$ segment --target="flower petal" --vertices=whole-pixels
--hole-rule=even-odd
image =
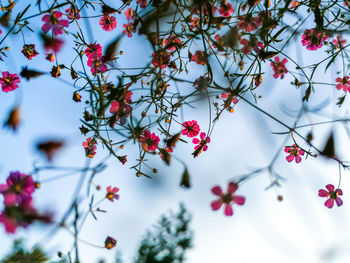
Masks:
[[[215,200],[211,202],[211,206],[212,210],[213,210],[215,211],[220,209],[223,203],[222,204],[221,200]]]
[[[328,184],[327,186],[326,184],[326,189],[330,192],[334,192],[335,188],[334,185],[330,184]]]
[[[334,206],[334,199],[329,198],[329,200],[328,198],[324,204],[326,207],[331,208]]]
[[[222,193],[222,188],[219,186],[214,186],[211,190],[211,191],[214,195],[221,196],[223,192]]]
[[[329,192],[325,191],[327,190],[321,189],[320,188],[318,195],[318,196],[323,197],[328,197],[329,196]]]
[[[236,183],[232,182],[231,181],[228,185],[227,192],[232,194],[237,190],[238,186]]]
[[[342,198],[337,197],[335,200],[338,207],[342,205],[343,203],[344,202],[340,199]]]
[[[245,201],[245,197],[241,196],[233,196],[233,200],[235,204],[236,203],[238,205],[244,205]]]
[[[225,204],[225,207],[224,212],[226,216],[232,216],[233,214],[233,210],[230,204]]]

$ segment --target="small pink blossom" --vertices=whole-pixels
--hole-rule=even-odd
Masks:
[[[72,6],[65,10],[65,11],[67,15],[67,17],[68,19],[73,21],[75,20],[79,20],[81,18],[80,13],[77,7],[73,6]]]
[[[202,151],[206,151],[208,148],[207,144],[210,143],[210,137],[208,137],[207,138],[206,133],[202,132],[200,134],[200,140],[197,138],[193,138],[192,142],[195,144],[197,144],[194,149],[195,151],[191,154],[195,157],[194,158],[198,156]]]
[[[97,57],[91,56],[88,61],[87,63],[90,68],[93,75],[97,75],[99,73],[103,73],[107,71],[107,66],[104,62],[104,58],[102,57]]]
[[[287,60],[285,57],[281,62],[280,59],[277,55],[274,59],[276,60],[271,62],[270,64],[274,72],[273,77],[276,78],[280,77],[282,79],[284,78],[284,74],[288,73],[288,71],[285,66],[286,62],[287,64]]]
[[[140,8],[144,9],[145,8],[147,7],[147,0],[137,0],[137,4],[139,4]]]
[[[119,200],[119,196],[120,195],[116,194],[119,190],[119,188],[115,187],[112,188],[112,186],[108,186],[106,189],[107,192],[106,197],[106,198],[112,202],[115,200],[113,199]]]
[[[333,45],[337,48],[343,48],[345,43],[346,43],[346,40],[341,38],[342,37],[338,35],[335,40],[334,38],[332,41]]]
[[[169,50],[170,51],[175,51],[179,46],[180,48],[181,43],[180,39],[174,35],[169,36],[168,38],[164,39],[164,43],[165,49]]]
[[[303,34],[302,36],[302,40],[301,41],[303,46],[307,46],[305,47],[309,50],[317,50],[317,49],[322,47],[324,42],[328,39],[328,36],[323,32],[322,32],[318,29],[306,29]]]
[[[165,50],[157,50],[157,51],[152,53],[152,63],[154,66],[155,67],[159,67],[162,69],[166,68],[170,61],[170,54]]]
[[[135,11],[133,9],[129,8],[124,12],[124,13],[126,17],[127,20],[133,20],[135,17]]]
[[[292,162],[294,159],[295,157],[295,162],[298,163],[300,163],[302,159],[299,157],[304,155],[304,151],[294,144],[292,145],[294,146],[286,146],[284,149],[285,152],[290,154],[286,157],[286,159],[288,162]]]
[[[18,87],[17,83],[21,82],[20,81],[20,79],[16,73],[12,74],[11,75],[8,71],[4,71],[3,73],[2,71],[2,78],[0,78],[0,82],[2,90],[2,91],[8,93],[6,92],[12,91],[17,89]]]
[[[102,46],[99,44],[94,43],[96,44],[94,44],[90,43],[85,50],[85,53],[88,58],[88,59],[96,57],[101,57],[102,55]]]
[[[135,33],[136,32],[136,28],[135,28],[133,23],[131,22],[127,23],[129,24],[123,24],[123,27],[126,29],[121,33],[126,34],[127,34],[128,37],[132,37],[132,33]]]
[[[181,125],[184,127],[182,131],[181,132],[182,135],[186,135],[188,137],[194,137],[198,135],[200,131],[200,128],[197,122],[198,121],[193,120],[191,121],[186,121]]]
[[[96,145],[97,143],[93,138],[92,140],[89,136],[86,141],[82,144],[85,150],[86,157],[91,158],[93,158],[95,156],[96,152],[96,147],[97,149]]]
[[[327,191],[323,189],[320,189],[318,195],[318,196],[322,197],[326,197],[329,198],[325,201],[324,205],[329,208],[332,208],[334,205],[334,201],[335,201],[338,207],[342,205],[343,203],[343,202],[339,196],[343,195],[343,193],[341,189],[335,189],[334,185],[330,184],[329,183],[326,187]]]
[[[252,49],[258,54],[259,54],[260,50],[264,47],[262,42],[259,41],[254,37],[252,35],[248,41],[246,38],[243,38],[240,40],[240,44],[243,45],[241,51],[246,55],[250,53]]]
[[[231,92],[226,92],[228,93],[223,93],[221,94],[221,98],[226,99],[231,95]],[[238,99],[236,97],[232,97],[232,103],[237,104],[238,103]]]
[[[105,16],[101,17],[99,24],[100,24],[103,30],[107,31],[111,31],[116,28],[117,24],[116,19],[114,16],[103,15]]]
[[[224,17],[229,17],[233,14],[234,10],[231,4],[229,3],[221,3],[219,10],[218,10],[221,16]]]
[[[215,195],[219,197],[219,199],[212,201],[211,204],[212,209],[215,211],[220,209],[223,204],[224,206],[224,212],[226,216],[232,216],[233,214],[232,204],[243,205],[245,202],[245,197],[238,195],[234,195],[238,188],[238,186],[235,182],[230,182],[228,185],[226,194],[225,192],[224,194],[220,186],[216,186],[211,189],[211,192]]]
[[[158,147],[158,145],[160,141],[159,137],[154,134],[156,133],[150,133],[149,129],[148,131],[147,129],[140,138],[139,141],[144,151],[148,152],[151,151],[155,151]]]
[[[63,34],[63,28],[69,26],[69,24],[68,20],[64,19],[59,19],[62,17],[62,13],[58,11],[54,11],[50,14],[47,14],[42,17],[42,21],[46,22],[45,23],[42,27],[42,29],[46,34],[51,28],[55,36],[62,34]]]
[[[337,86],[336,84],[336,89],[340,90],[343,89],[343,91],[348,92],[346,91],[350,91],[350,85],[349,76],[344,76],[346,77],[340,78],[341,77],[336,78],[336,82],[338,82]]]
[[[31,176],[26,174],[21,173],[17,171],[18,172],[11,172],[6,181],[7,184],[0,184],[0,192],[4,197],[4,205],[15,205],[20,203],[24,201],[31,201],[33,192],[35,191],[35,185],[33,180]]]
[[[206,65],[208,63],[208,59],[207,54],[203,51],[196,51],[195,54],[192,55],[191,60],[192,61],[193,61],[200,65]]]
[[[256,30],[261,26],[263,21],[261,17],[260,16],[254,17],[253,18],[251,14],[249,14],[242,16],[238,16],[238,19],[239,21],[237,25],[240,29],[244,29],[247,33],[249,33]]]

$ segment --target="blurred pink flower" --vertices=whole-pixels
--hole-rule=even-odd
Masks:
[[[338,207],[342,205],[343,203],[343,202],[338,196],[343,194],[341,189],[335,189],[334,185],[330,184],[329,183],[326,187],[327,191],[323,189],[320,189],[318,195],[321,197],[325,197],[329,198],[325,201],[324,205],[329,208],[332,208],[334,205],[334,201],[335,201]]]

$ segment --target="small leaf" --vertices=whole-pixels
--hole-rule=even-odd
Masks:
[[[31,70],[26,67],[24,67],[21,72],[20,75],[25,78],[27,79],[27,81],[32,78],[35,78],[40,76],[44,74],[45,73],[34,70]]]
[[[187,189],[191,187],[190,178],[187,168],[185,168],[184,172],[183,172],[180,184],[181,187],[187,188]]]
[[[331,132],[328,138],[324,148],[321,152],[322,155],[329,158],[334,158],[335,156],[334,138],[334,136],[333,132]]]

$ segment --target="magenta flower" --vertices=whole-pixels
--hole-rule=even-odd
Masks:
[[[245,202],[245,197],[238,195],[234,195],[238,188],[238,186],[235,182],[230,182],[228,185],[226,193],[223,193],[222,189],[220,186],[216,186],[211,189],[211,192],[215,195],[219,197],[220,198],[211,202],[211,206],[214,211],[219,210],[224,203],[224,212],[226,216],[231,216],[233,215],[233,211],[232,206],[234,203],[238,205],[243,205]]]
[[[149,130],[146,130],[140,138],[139,140],[144,151],[148,152],[149,151],[155,151],[158,147],[158,145],[160,141],[159,137],[154,134],[156,133],[152,133],[152,135]]]
[[[116,19],[114,16],[110,16],[106,15],[102,17],[101,18],[99,24],[100,24],[103,30],[107,31],[111,31],[116,28],[117,24]]]
[[[91,55],[87,63],[90,68],[93,75],[97,75],[99,73],[103,73],[107,71],[107,66],[104,62],[104,61],[103,57],[94,57],[94,55]]]
[[[199,126],[195,120],[191,120],[193,121],[185,121],[182,125],[184,128],[181,132],[182,135],[186,135],[188,137],[194,137],[198,135],[200,131],[200,127]]]
[[[307,46],[305,47],[309,50],[317,50],[317,49],[322,47],[324,42],[328,39],[328,38],[324,32],[320,32],[320,30],[316,29],[306,29],[303,34],[302,36],[302,40],[301,41],[303,46]]]
[[[86,157],[91,158],[93,158],[96,153],[96,148],[97,148],[95,144],[97,144],[97,143],[93,138],[92,140],[89,136],[86,141],[82,144],[85,150]]]
[[[219,11],[219,12],[222,17],[229,17],[233,14],[234,10],[231,4],[229,3],[221,3],[221,5],[218,11]]]
[[[35,45],[33,44],[25,44],[23,47],[22,51],[21,51],[28,60],[32,60],[31,59],[39,54],[35,49]]]
[[[174,35],[170,35],[168,38],[164,39],[164,43],[165,49],[169,50],[170,51],[175,51],[181,44],[181,42],[179,38]]]
[[[262,42],[259,41],[253,36],[252,35],[248,41],[246,38],[243,38],[240,40],[240,44],[243,45],[243,48],[240,50],[246,55],[250,53],[252,49],[258,54],[259,54],[260,50],[264,47]]]
[[[55,36],[62,34],[63,34],[63,28],[69,26],[69,24],[68,20],[64,19],[58,19],[62,17],[62,13],[58,11],[55,11],[50,14],[47,14],[43,16],[42,21],[46,22],[45,23],[42,27],[42,29],[46,34],[51,28]]]
[[[276,60],[271,62],[270,64],[274,72],[273,77],[276,78],[280,77],[282,79],[284,78],[284,74],[288,73],[288,71],[285,66],[286,62],[287,64],[287,60],[285,57],[281,62],[280,59],[277,55],[274,59]]]
[[[299,157],[304,155],[304,151],[299,148],[299,147],[295,145],[297,144],[293,144],[293,146],[286,146],[284,149],[285,152],[290,154],[286,157],[286,159],[288,162],[292,162],[294,159],[295,157],[295,162],[298,163],[302,162],[301,161],[301,157]]]
[[[111,117],[115,118],[110,121],[114,121],[113,122],[109,124],[113,127],[118,120],[119,120],[120,124],[123,125],[126,123],[126,119],[130,116],[132,109],[132,107],[128,104],[122,101],[120,102],[116,101],[112,101],[111,104],[111,106],[109,110],[110,113],[115,114],[115,115]]]
[[[154,66],[155,67],[159,67],[162,69],[166,68],[168,64],[170,61],[170,54],[165,50],[157,50],[157,51],[152,53],[152,63]]]
[[[145,8],[147,7],[147,0],[137,0],[137,4],[139,4],[140,8],[144,9]]]
[[[195,138],[191,141],[195,144],[199,144],[194,147],[195,151],[191,154],[195,157],[194,158],[198,156],[202,151],[206,151],[208,148],[207,144],[210,143],[210,138],[205,136],[207,135],[203,132],[201,132],[200,135],[200,140],[197,138]]]
[[[12,91],[17,89],[18,87],[17,83],[21,82],[20,81],[20,79],[16,73],[15,74],[11,74],[7,71],[3,72],[2,71],[2,76],[3,76],[0,80],[1,87],[3,92],[7,92]]]
[[[339,208],[343,203],[343,201],[338,196],[343,194],[341,189],[335,189],[334,185],[330,184],[329,184],[325,186],[328,191],[321,189],[319,191],[318,196],[322,197],[326,197],[329,198],[325,201],[324,205],[329,208],[332,208],[334,205],[334,200]]]
[[[334,38],[332,41],[333,45],[337,48],[343,48],[343,47],[346,42],[346,40],[341,38],[342,37],[338,35],[335,40]]]
[[[226,99],[232,94],[229,92],[226,93],[221,93],[221,98]],[[232,98],[232,103],[237,104],[238,103],[238,99],[235,97]]]
[[[20,203],[26,201],[30,202],[32,198],[32,195],[35,190],[35,185],[33,180],[31,176],[18,172],[11,172],[6,181],[7,184],[0,184],[0,193],[4,196],[4,205],[15,205]]]
[[[242,16],[238,16],[238,19],[239,21],[237,25],[240,29],[244,29],[245,31],[249,33],[256,30],[261,25],[262,25],[263,20],[262,19],[260,16],[254,17],[253,18],[251,14],[249,14]]]
[[[350,85],[349,76],[344,76],[346,77],[340,78],[341,77],[336,78],[336,82],[338,82],[337,86],[336,84],[336,89],[340,90],[343,89],[343,91],[350,91]]]
[[[207,54],[203,51],[196,51],[191,57],[191,61],[193,61],[200,65],[206,65],[208,63],[208,59]]]
[[[74,20],[79,20],[81,18],[79,10],[74,6],[73,6],[69,7],[69,8],[65,10],[68,19],[73,21]]]
[[[96,57],[101,57],[102,55],[102,46],[99,44],[94,44],[90,43],[85,50],[85,53],[89,60]]]
[[[121,33],[126,34],[127,34],[128,37],[132,37],[132,33],[135,33],[136,32],[136,28],[135,28],[133,23],[131,22],[127,23],[129,24],[123,24],[123,27],[126,29]]]
[[[112,202],[114,202],[114,199],[119,200],[119,196],[120,195],[116,194],[119,190],[119,188],[115,187],[108,186],[106,189],[107,192],[106,197],[106,198]]]
[[[133,20],[135,18],[135,14],[133,9],[129,8],[124,12],[124,13],[126,17],[127,20]]]

